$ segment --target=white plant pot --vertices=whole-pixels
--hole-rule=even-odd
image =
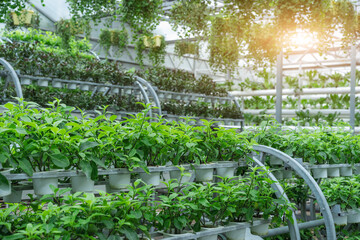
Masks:
[[[352,167],[341,167],[340,170],[340,175],[343,177],[349,177],[353,175],[353,171]]]
[[[220,168],[216,168],[216,175],[217,175],[224,178],[229,178],[233,177],[235,172],[235,168],[233,167],[218,167]]]
[[[211,182],[213,179],[213,168],[209,168],[207,169],[196,169],[195,171],[195,175],[196,181],[201,182]]]
[[[269,223],[265,223],[254,226],[251,227],[251,233],[259,236],[263,236],[267,234],[269,230],[269,224],[271,223],[267,222]]]
[[[56,177],[54,178],[33,178],[33,183],[34,193],[38,196],[42,196],[48,194],[52,194],[54,193],[52,189],[51,190],[50,185],[52,185],[56,188],[58,188],[58,178]]]
[[[115,87],[111,89],[111,94],[119,94],[120,90],[121,89]]]
[[[283,165],[283,161],[281,159],[277,158],[274,156],[270,156],[270,165],[277,165],[281,166]]]
[[[340,170],[337,166],[336,168],[328,168],[327,173],[328,177],[339,177],[340,175]]]
[[[209,235],[202,237],[197,238],[197,240],[217,240],[218,236],[218,234],[211,234],[213,235]],[[213,228],[203,228],[200,232],[204,231],[208,231],[208,229],[215,229]]]
[[[48,87],[48,80],[38,80],[37,82],[38,86],[47,87]]]
[[[333,215],[333,218],[335,225],[339,226],[343,226],[347,225],[347,218],[346,214],[345,216],[339,216],[339,214],[335,213],[331,214]]]
[[[32,81],[31,79],[27,78],[21,78],[21,85],[31,85]]]
[[[113,174],[109,175],[109,185],[111,189],[121,189],[125,188],[131,184],[130,180],[131,178],[131,174],[129,173],[121,173],[117,174]]]
[[[67,88],[71,90],[73,90],[77,89],[77,84],[75,83],[68,83]]]
[[[182,237],[180,236],[185,235],[189,233],[187,231],[183,231],[185,232],[178,234],[172,233],[168,233],[161,231],[157,231],[160,233],[165,237],[163,238],[172,237]]]
[[[80,90],[85,91],[89,91],[90,89],[90,85],[82,84],[80,86]]]
[[[139,174],[141,179],[148,185],[152,185],[156,186],[160,184],[160,172],[150,172],[149,174],[147,173],[141,173]]]
[[[52,86],[55,88],[62,88],[62,82],[57,81],[53,81]]]
[[[180,181],[181,175],[181,171],[179,170],[173,170],[169,172],[170,176],[170,179],[177,179],[178,183]],[[191,182],[192,177],[194,173],[194,171],[193,170],[189,170],[184,173],[187,173],[191,176],[185,176],[187,175],[182,176],[181,183],[187,182]]]
[[[348,215],[347,216],[347,222],[348,224],[353,223],[360,223],[360,212],[359,212],[355,210],[350,210]]]
[[[132,89],[125,89],[124,92],[124,94],[130,94],[128,95],[132,94]]]
[[[107,87],[98,87],[98,92],[106,92],[107,91]]]
[[[71,179],[72,191],[73,193],[78,192],[93,192],[94,190],[94,181],[88,178],[84,175],[85,176],[72,176]]]
[[[323,178],[327,178],[327,169],[325,168],[314,168],[316,169],[312,169],[313,177],[317,179]]]
[[[226,232],[225,235],[229,240],[245,240],[246,236],[246,233],[247,229],[245,226],[245,228],[237,230]],[[230,221],[229,225],[238,225],[243,223],[231,222]]]

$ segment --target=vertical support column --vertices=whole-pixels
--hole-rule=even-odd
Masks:
[[[277,57],[277,67],[276,80],[277,78],[276,87],[276,119],[278,123],[282,123],[282,88],[283,72],[282,74],[283,66],[283,52],[282,47],[279,54]]]
[[[354,44],[352,44],[351,49],[351,72],[350,91],[350,125],[353,130],[354,130],[355,124],[355,96],[356,78],[356,45]]]
[[[299,94],[298,99],[298,109],[296,110],[301,111],[302,108],[301,103],[301,94]],[[299,77],[299,84],[298,82],[299,89],[302,89],[303,85],[303,77]],[[299,72],[302,76],[303,74],[302,67],[301,63],[302,64],[300,61]]]

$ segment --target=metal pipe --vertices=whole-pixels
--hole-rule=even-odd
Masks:
[[[162,115],[161,105],[157,94],[156,92],[150,83],[144,79],[140,77],[136,76],[135,75],[136,80],[140,83],[146,85],[147,88],[150,92],[154,99],[159,115]]]
[[[350,126],[351,126],[353,130],[355,126],[355,97],[356,79],[356,46],[353,44],[351,47],[351,72],[350,91]]]
[[[5,68],[9,73],[15,86],[15,90],[18,98],[23,98],[23,95],[21,85],[17,74],[9,62],[2,58],[0,58],[0,64],[4,66]]]
[[[348,87],[336,87],[338,88],[333,87],[335,88],[305,88],[298,92],[296,94],[304,95],[323,94],[349,94],[350,92],[350,88]],[[271,90],[266,90],[246,91],[231,91],[231,95],[239,97],[240,96],[275,96],[276,94],[276,90],[274,89],[269,89]],[[295,95],[294,89],[283,89],[282,94],[283,95]],[[355,89],[355,93],[360,93],[360,87],[356,87]]]
[[[319,226],[326,224],[325,223],[324,219],[318,219],[320,220],[315,220],[298,224],[298,226],[300,230],[304,229],[313,228]],[[285,227],[281,227],[273,229],[269,229],[269,231],[267,235],[263,236],[264,238],[278,235],[285,234],[289,232],[289,227],[287,226],[283,226]]]
[[[150,104],[150,102],[147,94],[145,90],[141,84],[139,83],[141,82],[136,81],[135,83],[139,86],[140,90],[142,93],[142,94],[144,97],[146,105],[149,104]],[[149,112],[150,117],[152,117],[152,110],[150,107]]]
[[[276,119],[278,123],[281,123],[282,121],[282,84],[283,74],[282,70],[283,66],[283,51],[281,48],[280,52],[277,57],[277,66],[276,81],[277,79],[276,86],[276,107],[275,105],[276,113]]]

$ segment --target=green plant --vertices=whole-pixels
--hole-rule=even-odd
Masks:
[[[88,34],[89,36],[90,30],[89,22],[84,20],[75,20],[71,19],[67,20],[62,19],[56,23],[57,30],[57,34],[61,37],[62,41],[62,47],[66,49],[70,48],[69,42],[70,42],[72,38],[81,33],[86,32],[87,36]]]
[[[175,42],[175,52],[178,56],[182,56],[186,54],[192,54],[198,56],[199,54],[199,44],[195,42],[183,41],[179,41]]]
[[[328,202],[330,207],[332,207],[335,205],[340,205],[342,211],[345,211],[349,209],[355,209],[359,208],[360,200],[358,193],[360,186],[357,178],[337,178],[333,179],[329,179],[322,182],[320,186]]]
[[[117,48],[117,52],[118,54],[122,52],[125,47],[126,47],[128,39],[128,34],[125,28],[121,30],[113,29],[101,29],[100,39],[99,41],[106,51],[107,53],[112,45],[113,46]]]

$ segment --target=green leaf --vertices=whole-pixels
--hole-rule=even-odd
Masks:
[[[8,158],[10,157],[8,153],[4,152],[0,154],[0,163],[5,163]]]
[[[45,117],[45,121],[49,124],[52,124],[53,120],[53,118],[47,117]]]
[[[111,120],[109,121],[113,121],[116,120],[117,116],[118,115],[113,115],[109,118]]]
[[[142,217],[142,213],[139,209],[135,211],[131,211],[131,215],[135,216],[134,217],[134,218],[139,219]]]
[[[80,161],[80,167],[81,169],[90,180],[91,178],[92,172],[92,168],[91,164],[87,161]]]
[[[5,176],[3,176],[0,172],[0,196],[4,196],[9,195],[7,194],[11,192],[11,187],[9,182]]]
[[[101,167],[106,168],[107,168],[104,162],[95,156],[90,156],[89,159],[91,160],[96,164]]]
[[[22,158],[19,162],[19,166],[27,175],[32,176],[33,174],[33,169],[31,164],[30,161],[24,158]]]
[[[64,168],[68,167],[70,163],[67,157],[63,154],[59,153],[60,154],[53,154],[49,155],[52,161],[57,167]]]
[[[99,145],[99,143],[95,142],[87,141],[80,144],[80,150],[83,151],[88,149],[93,148]]]
[[[24,235],[22,234],[12,234],[14,235],[6,236],[2,239],[5,240],[13,240],[22,239],[26,239]]]
[[[136,232],[137,231],[135,231],[132,229],[126,228],[122,228],[124,229],[120,229],[120,232],[124,234],[125,234],[126,238],[129,240],[138,240],[138,236]]]
[[[17,133],[22,134],[27,134],[27,132],[24,128],[18,127],[15,128],[15,129]]]

